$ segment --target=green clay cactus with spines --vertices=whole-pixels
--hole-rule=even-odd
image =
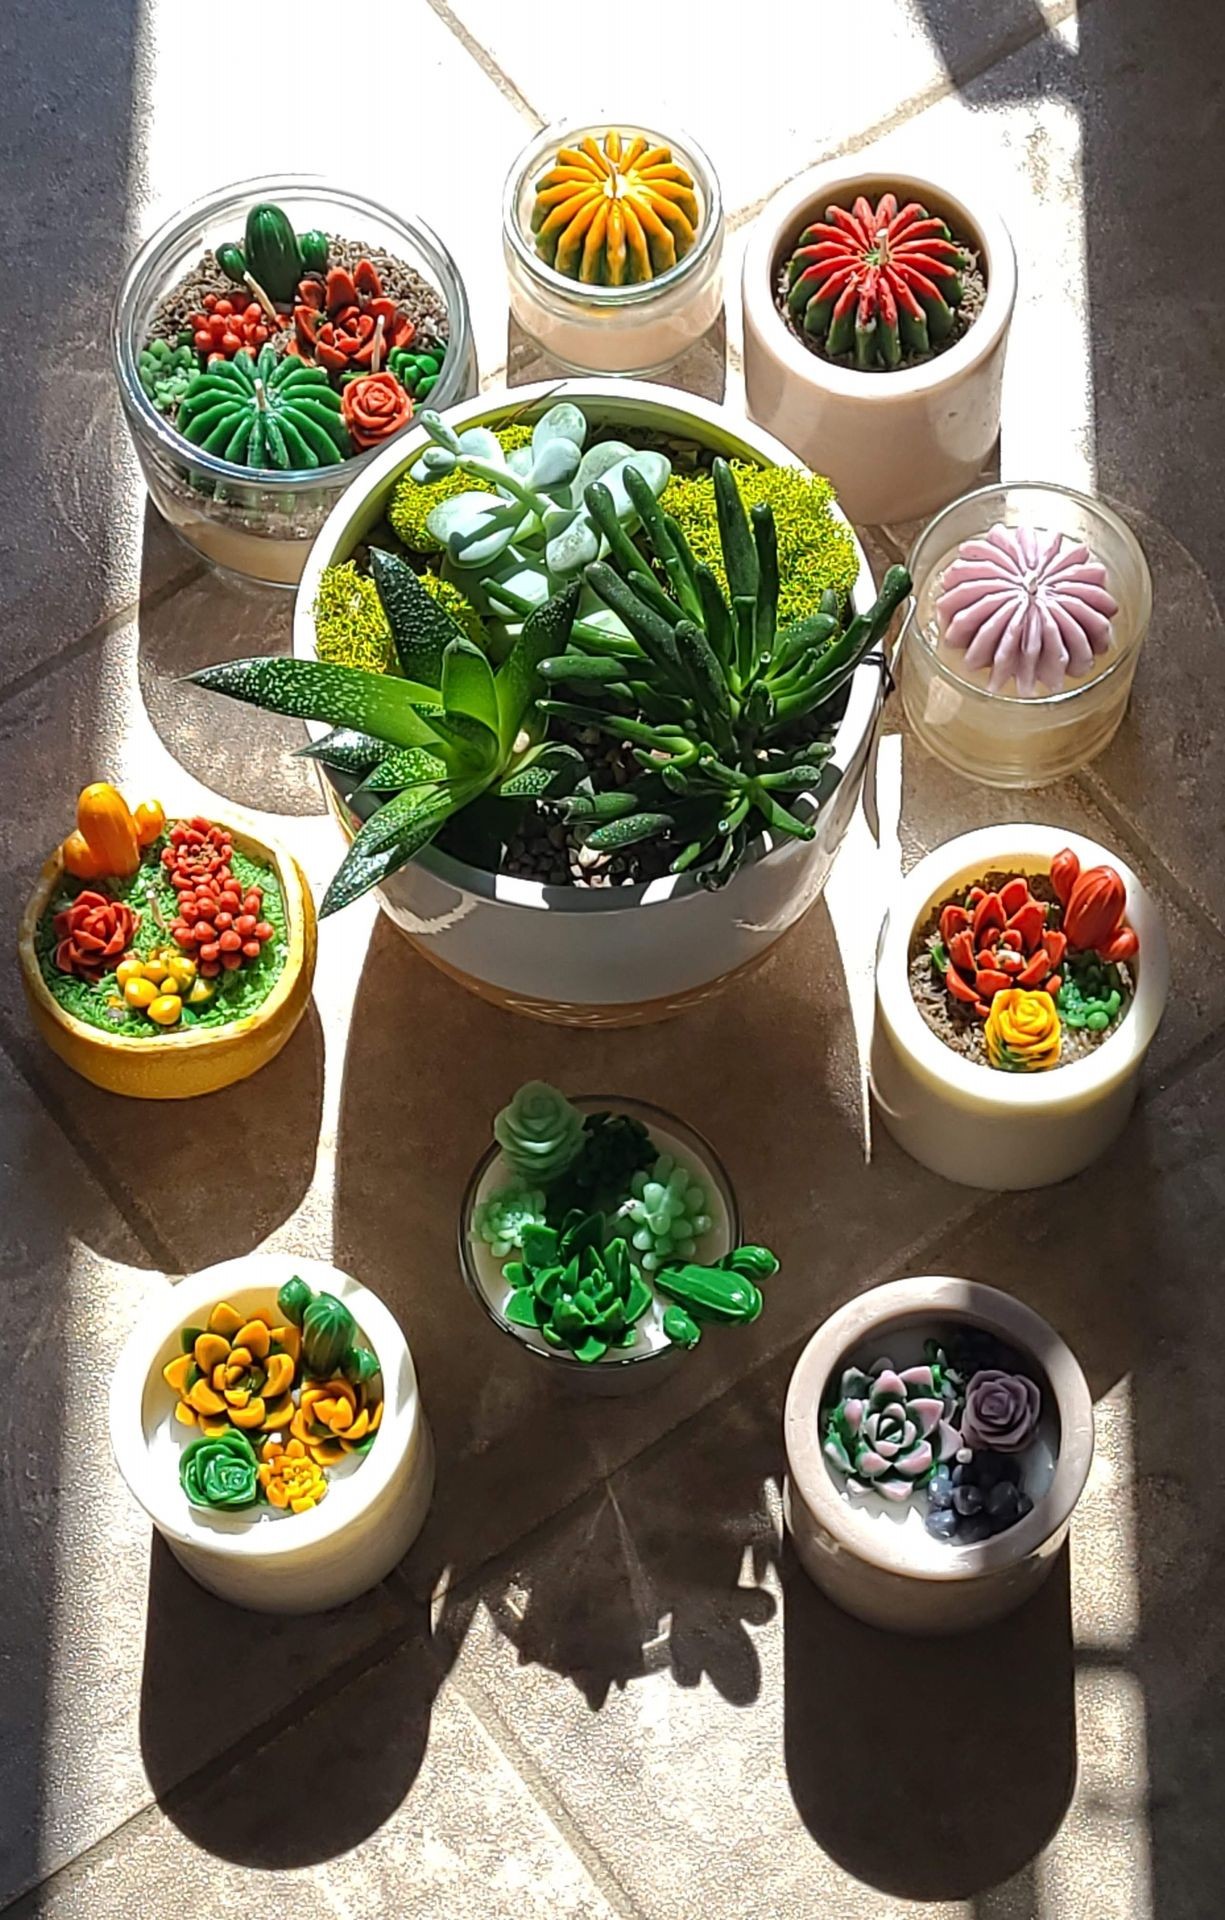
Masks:
[[[264,345],[257,358],[244,348],[227,361],[218,361],[194,377],[181,399],[176,426],[193,445],[235,464],[281,471],[305,471],[339,463],[353,451],[341,414],[341,403],[322,368],[312,367],[291,355],[278,360],[272,344]]]
[[[690,1168],[670,1155],[662,1153],[649,1171],[640,1170],[633,1175],[631,1186],[632,1197],[622,1212],[632,1230],[631,1241],[645,1272],[653,1273],[670,1263],[689,1260],[696,1250],[698,1241],[712,1228],[708,1194]]]

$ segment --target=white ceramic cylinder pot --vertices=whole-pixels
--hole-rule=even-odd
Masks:
[[[848,517],[860,524],[905,521],[929,514],[975,484],[998,436],[1004,358],[1016,291],[1016,263],[1010,236],[1000,215],[969,193],[918,174],[887,171],[863,155],[808,171],[777,191],[754,222],[743,263],[744,367],[750,417],[794,449],[808,465],[831,476]],[[806,347],[789,327],[776,305],[780,274],[805,228],[834,203],[848,206],[859,193],[875,201],[886,190],[919,202],[975,248],[987,288],[983,307],[957,344],[920,365],[889,371],[860,371],[832,363]]]
[[[1123,1129],[1133,1105],[1144,1059],[1163,1012],[1169,990],[1169,956],[1164,924],[1157,904],[1132,870],[1110,850],[1065,829],[1019,823],[981,829],[946,843],[922,859],[900,885],[888,909],[878,943],[870,1078],[877,1114],[904,1150],[937,1174],[970,1186],[992,1189],[1034,1189],[1074,1175],[1106,1151]],[[1109,864],[1122,876],[1126,891],[1126,917],[1139,937],[1139,954],[1128,963],[1135,981],[1134,997],[1111,1034],[1087,1056],[1042,1072],[1014,1073],[993,1070],[953,1050],[927,1025],[914,1000],[909,977],[911,942],[932,909],[994,870],[1020,875],[1048,874],[1053,857],[1066,847],[1076,854],[1083,869]]]
[[[382,1580],[407,1552],[424,1522],[434,1487],[434,1451],[408,1346],[395,1318],[373,1293],[326,1262],[269,1253],[225,1262],[186,1278],[145,1310],[122,1350],[110,1387],[110,1424],[113,1455],[129,1488],[186,1572],[219,1597],[255,1611],[290,1614],[320,1611],[350,1601]],[[173,1396],[162,1377],[162,1367],[181,1353],[180,1328],[198,1323],[223,1299],[241,1313],[275,1306],[277,1291],[294,1275],[344,1301],[380,1362],[385,1410],[374,1443],[354,1471],[333,1476],[325,1498],[310,1512],[273,1515],[266,1509],[215,1510],[191,1506],[180,1487]]]
[[[550,886],[477,869],[430,847],[380,887],[382,907],[429,960],[476,993],[508,1009],[567,1024],[617,1026],[664,1018],[708,997],[759,963],[820,896],[859,795],[882,703],[881,670],[867,662],[854,675],[828,769],[829,786],[813,840],[776,844],[764,834],[727,887],[708,892],[688,875],[668,876],[642,885],[601,890]],[[778,441],[704,400],[644,383],[578,379],[489,394],[447,413],[454,429],[533,418],[563,398],[579,405],[592,421],[686,436],[723,455],[764,465],[800,465]],[[381,518],[396,482],[422,451],[425,435],[409,433],[363,472],[326,523],[305,567],[294,614],[294,652],[301,658],[315,658],[314,606],[323,570],[348,559]],[[876,595],[871,573],[861,548],[853,608],[866,611]],[[325,791],[347,831],[351,827],[335,782],[324,775]],[[327,728],[311,724],[317,739]]]
[[[861,1294],[827,1319],[804,1348],[789,1385],[783,1416],[787,1471],[783,1508],[799,1559],[809,1575],[836,1605],[877,1627],[914,1634],[949,1634],[985,1625],[1013,1611],[1036,1590],[1050,1571],[1089,1473],[1094,1443],[1092,1400],[1082,1371],[1070,1349],[1048,1322],[1012,1296],[970,1280],[925,1276],[890,1283]],[[889,1354],[904,1337],[930,1337],[964,1328],[986,1332],[1017,1353],[1040,1388],[1056,1443],[1052,1474],[1030,1512],[1006,1530],[972,1546],[933,1539],[908,1515],[906,1524],[895,1524],[895,1515],[873,1515],[846,1496],[844,1481],[822,1454],[821,1405],[836,1397],[843,1367]]]

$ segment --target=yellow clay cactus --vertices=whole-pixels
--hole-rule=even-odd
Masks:
[[[270,1505],[298,1513],[307,1511],[320,1503],[327,1493],[326,1476],[301,1440],[293,1437],[286,1443],[272,1437],[263,1444],[258,1472],[259,1482]]]
[[[377,1430],[382,1417],[383,1403],[380,1396],[372,1405],[366,1387],[356,1387],[344,1378],[337,1377],[325,1382],[306,1382],[302,1388],[299,1407],[292,1420],[290,1430],[293,1437],[303,1443],[320,1466],[334,1465],[344,1458],[346,1453],[362,1450]]]
[[[203,1330],[184,1329],[184,1340],[191,1339],[191,1348],[163,1367],[163,1379],[180,1396],[175,1416],[181,1424],[198,1428],[205,1435],[216,1437],[232,1426],[242,1430],[278,1431],[288,1427],[295,1414],[292,1393],[300,1351],[300,1333],[296,1327],[276,1324],[269,1313],[261,1309],[245,1321],[227,1301],[215,1305]]]
[[[536,182],[531,224],[539,254],[558,272],[581,283],[613,287],[650,281],[676,265],[694,246],[702,216],[690,172],[674,161],[670,147],[652,144],[642,135],[628,137],[613,129],[604,134],[602,145],[590,134],[573,147],[560,148],[551,167]]]

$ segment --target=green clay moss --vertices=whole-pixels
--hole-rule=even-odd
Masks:
[[[109,1034],[156,1043],[175,1033],[226,1025],[251,1014],[263,1003],[283,968],[287,949],[287,926],[284,898],[274,871],[235,849],[232,865],[236,877],[244,887],[255,884],[263,888],[263,918],[274,927],[274,937],[265,944],[258,959],[218,976],[214,998],[198,1008],[184,1006],[182,1017],[174,1028],[157,1028],[138,1010],[108,1005],[118,994],[113,972],[106,974],[96,986],[59,970],[55,963],[54,917],[85,890],[103,892],[137,910],[141,917],[130,950],[141,957],[174,944],[165,928],[174,916],[177,896],[167,882],[161,860],[164,838],[146,851],[139,869],[129,878],[85,882],[66,876],[39,923],[35,943],[40,970],[51,994],[66,1013]]]
[[[322,575],[314,608],[317,658],[322,661],[380,672],[385,671],[393,659],[392,635],[373,580],[358,573],[352,560],[327,568]]]
[[[395,532],[409,550],[416,553],[435,553],[441,551],[441,543],[426,529],[426,519],[435,506],[450,498],[466,492],[494,490],[487,483],[462,473],[457,472],[421,486],[406,474],[396,486],[387,515]],[[505,452],[510,453],[531,443],[531,429],[525,426],[513,425],[495,430],[496,437]]]
[[[779,623],[785,626],[814,612],[823,592],[831,587],[843,598],[852,590],[858,571],[853,539],[848,528],[831,511],[834,495],[830,481],[799,468],[785,467],[762,468],[736,460],[730,462],[746,511],[760,503],[773,507],[777,533],[780,584]],[[680,524],[696,560],[707,564],[725,589],[726,581],[722,566],[712,478],[706,473],[691,475],[674,474],[664,489],[660,506]]]

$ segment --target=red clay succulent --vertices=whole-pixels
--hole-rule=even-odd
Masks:
[[[1063,984],[1059,972],[1069,940],[1063,931],[1047,927],[1048,904],[1034,898],[1024,877],[1016,876],[995,891],[976,886],[969,890],[963,906],[952,902],[942,909],[939,924],[940,941],[947,958],[943,981],[950,996],[985,1020],[995,993],[1008,988],[1042,990],[1054,996]]]
[[[340,267],[330,269],[325,280],[307,277],[299,283],[294,313],[297,352],[303,358],[335,372],[367,370],[380,371],[392,349],[410,347],[416,331],[412,322],[384,293],[379,275],[369,260],[362,259],[352,274]]]
[[[360,449],[372,447],[395,433],[412,418],[413,406],[410,396],[394,375],[387,371],[362,375],[344,386],[341,396],[342,418],[355,445]]]
[[[787,307],[806,333],[820,338],[831,358],[853,352],[857,368],[897,367],[905,350],[924,357],[954,330],[954,309],[963,298],[960,270],[968,264],[945,222],[914,201],[900,207],[895,193],[884,193],[875,207],[862,195],[849,208],[827,206],[825,219],[806,228],[787,266]]]
[[[196,351],[207,355],[210,364],[219,359],[231,360],[242,348],[249,348],[254,355],[271,336],[265,313],[255,300],[241,308],[228,298],[207,294],[203,301],[203,311],[189,317]]]
[[[131,942],[138,924],[138,916],[130,907],[99,892],[87,890],[81,892],[72,904],[55,916],[54,931],[56,936],[55,963],[62,972],[74,974],[96,985],[105,973],[117,966]]]
[[[1115,869],[1104,864],[1082,871],[1077,855],[1067,848],[1052,859],[1050,880],[1063,909],[1063,929],[1069,945],[1076,951],[1093,951],[1107,964],[1132,959],[1139,949],[1138,935],[1125,919],[1126,891],[1124,880]]]

